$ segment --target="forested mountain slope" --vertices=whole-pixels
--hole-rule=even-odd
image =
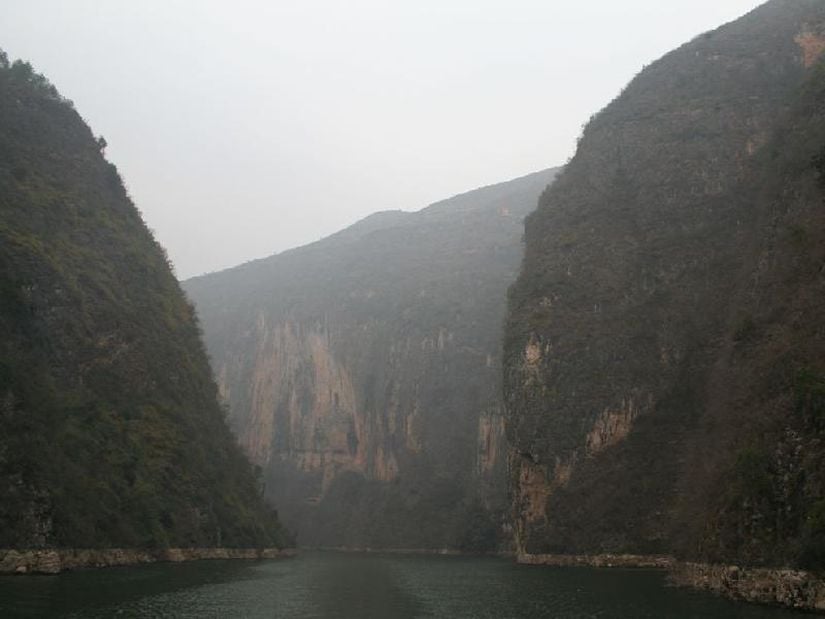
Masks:
[[[510,444],[517,544],[522,552],[617,552],[674,553],[682,557],[753,564],[825,566],[825,112],[825,4],[819,0],[772,0],[739,20],[701,36],[649,66],[585,128],[577,153],[526,223],[526,254],[518,281],[511,289],[505,351],[506,430]]]
[[[235,443],[225,421],[193,311],[181,291],[161,247],[154,240],[126,192],[115,167],[102,157],[102,147],[69,102],[26,63],[9,64],[4,54],[0,58],[0,547],[119,547],[274,546],[284,542],[276,516],[264,504],[251,467]]]
[[[522,220],[556,172],[550,170],[456,196],[415,213],[396,211],[378,213],[322,241],[229,270],[187,281],[184,287],[196,303],[222,393],[229,406],[231,424],[251,458],[264,469],[267,494],[304,545],[492,549],[506,543],[506,450],[502,435],[500,346],[508,286],[515,278],[521,255]]]

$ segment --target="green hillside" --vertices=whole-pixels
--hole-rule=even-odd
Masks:
[[[825,3],[813,0],[773,0],[737,21],[698,37],[648,67],[586,127],[576,155],[526,223],[526,255],[518,282],[512,287],[505,350],[505,393],[508,437],[513,450],[512,483],[518,545],[522,551],[677,553],[680,557],[747,564],[824,566],[825,489],[822,410],[825,379],[825,256],[823,71],[819,57],[825,46]]]
[[[102,147],[70,103],[25,62],[10,64],[4,54],[0,60],[0,421],[0,547],[92,547],[247,546],[280,545],[284,540],[275,514],[264,505],[251,467],[234,443],[221,410],[192,307],[185,300],[162,248],[155,242],[125,190],[115,166],[103,159]]]

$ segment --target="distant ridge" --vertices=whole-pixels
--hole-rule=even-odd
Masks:
[[[515,276],[521,254],[522,221],[557,171],[548,170],[459,195],[416,212],[388,211],[376,213],[321,241],[226,271],[185,281],[184,287],[197,306],[216,375],[229,406],[231,424],[248,453],[264,472],[267,494],[304,546],[492,550],[509,545],[506,527],[505,449],[500,412],[500,341],[506,289]]]

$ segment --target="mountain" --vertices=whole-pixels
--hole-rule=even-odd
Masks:
[[[0,52],[0,424],[0,548],[72,547],[85,548],[246,546],[280,546],[285,540],[275,514],[263,502],[258,481],[226,425],[192,308],[183,295],[162,248],[155,242],[125,190],[115,167],[101,156],[105,141],[96,140],[73,106],[25,62],[10,63]]]
[[[502,437],[500,345],[508,285],[515,279],[522,252],[523,219],[557,171],[549,170],[459,195],[414,213],[395,211],[377,213],[320,242],[225,271],[189,280],[183,285],[197,306],[220,389],[229,406],[230,423],[250,457],[264,471],[266,493],[302,544],[360,547],[493,549],[506,544],[506,449]]]
[[[521,553],[673,553],[683,558],[751,565],[825,567],[825,138],[825,4],[819,0],[771,0],[739,20],[696,38],[643,70],[613,102],[589,121],[572,160],[526,222],[526,252],[519,278],[510,291],[504,357],[506,418],[517,545]]]

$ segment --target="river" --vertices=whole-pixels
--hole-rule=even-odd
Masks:
[[[772,619],[804,617],[797,612],[730,602],[710,594],[668,587],[663,573],[646,570],[534,567],[517,565],[507,559],[420,555],[348,554],[332,552],[306,552],[294,559],[255,562],[237,561],[213,561],[76,571],[55,576],[0,576],[0,617],[65,617],[82,618],[143,617],[220,618],[410,618],[425,617],[502,619],[528,617],[579,618]]]

